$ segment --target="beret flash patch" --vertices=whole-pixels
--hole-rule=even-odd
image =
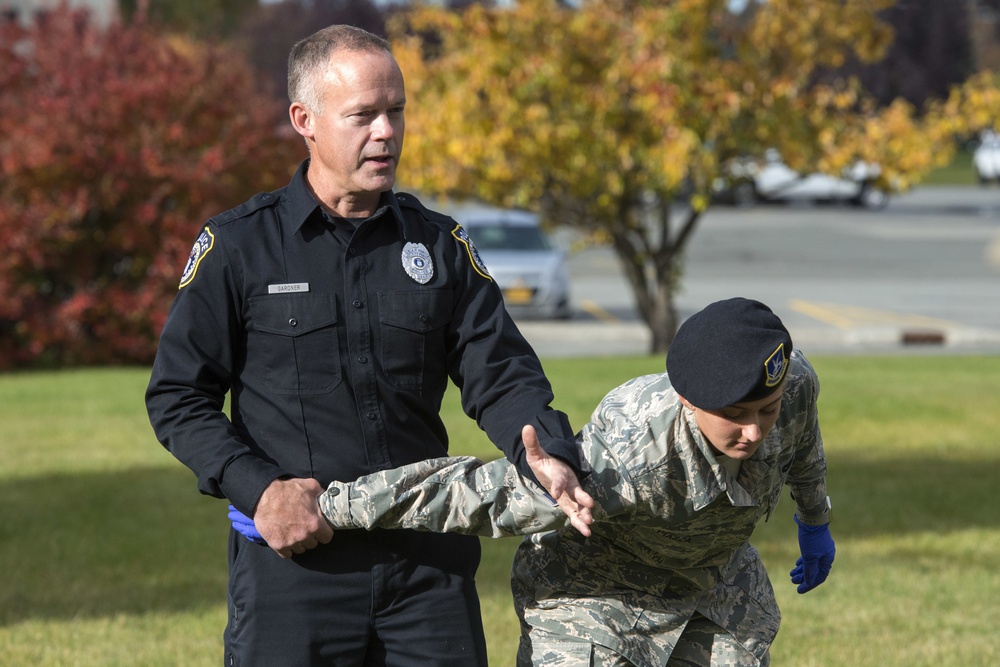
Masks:
[[[775,387],[782,381],[787,367],[787,361],[784,350],[784,343],[778,345],[778,347],[765,362],[766,377],[765,384],[768,387]]]

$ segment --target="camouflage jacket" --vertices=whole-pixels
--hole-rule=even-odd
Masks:
[[[407,528],[493,536],[527,535],[515,555],[512,578],[515,606],[524,623],[553,635],[596,643],[615,650],[637,666],[664,665],[688,620],[697,612],[728,630],[759,660],[766,654],[781,621],[774,594],[757,551],[747,542],[757,522],[770,516],[787,482],[802,518],[818,518],[826,509],[826,466],[817,415],[818,380],[809,362],[797,349],[792,355],[777,423],[755,454],[743,462],[736,479],[720,464],[697,428],[693,413],[682,406],[665,373],[635,378],[608,393],[578,437],[590,473],[583,485],[598,503],[591,538],[579,535],[554,503],[503,459],[486,464],[469,456],[435,459],[363,477],[351,483],[334,482],[320,498],[321,508],[334,528]]]

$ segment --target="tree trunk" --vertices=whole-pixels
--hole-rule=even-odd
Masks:
[[[665,355],[669,346],[673,339],[679,324],[676,309],[674,305],[673,285],[670,276],[657,272],[655,283],[651,286],[655,291],[652,300],[652,307],[649,316],[648,323],[651,333],[650,353]]]
[[[640,316],[650,330],[651,336],[650,354],[665,354],[678,325],[674,299],[675,270],[672,255],[651,258],[642,254],[623,236],[617,236],[613,238],[615,250],[620,259],[623,272],[631,287],[635,297]]]
[[[661,195],[650,224],[622,225],[611,227],[611,238],[614,249],[620,260],[623,272],[634,293],[640,316],[649,328],[651,335],[650,354],[665,354],[674,337],[679,324],[674,301],[674,292],[680,280],[681,272],[678,262],[700,218],[699,211],[690,209],[675,235],[670,234],[671,200]],[[639,218],[645,217],[623,207],[622,218],[627,219],[630,213]]]

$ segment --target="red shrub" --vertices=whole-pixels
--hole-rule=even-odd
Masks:
[[[288,126],[281,109],[259,87],[251,70],[233,51],[155,34],[142,25],[94,26],[84,13],[63,7],[41,17],[28,29],[9,23],[0,29],[0,366],[147,363],[152,360],[157,339],[191,245],[204,220],[260,191],[284,185],[303,154],[302,145],[279,128]]]

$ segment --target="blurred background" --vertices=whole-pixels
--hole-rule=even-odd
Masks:
[[[194,240],[207,218],[287,181],[307,152],[288,124],[284,63],[294,42],[333,22],[353,23],[390,38],[407,84],[406,140],[397,183],[468,226],[523,332],[542,357],[559,406],[578,427],[609,388],[635,375],[663,371],[663,353],[681,320],[713,300],[739,295],[761,299],[777,311],[822,377],[821,411],[836,513],[837,563],[829,585],[801,597],[782,579],[796,556],[789,503],[753,536],[770,570],[784,615],[773,662],[804,667],[999,665],[998,613],[1000,529],[994,507],[1000,478],[1000,391],[1000,0],[605,0],[432,4],[354,0],[76,0],[72,2],[0,0],[0,508],[0,664],[101,666],[218,664],[226,615],[226,504],[196,494],[194,477],[154,440],[142,402],[158,337]],[[509,596],[509,564],[516,540],[486,540],[478,580],[493,665],[510,665],[519,632]],[[442,409],[455,454],[498,456],[451,390]]]
[[[412,190],[446,208],[475,204],[530,212],[554,257],[503,255],[504,292],[531,339],[570,354],[617,349],[663,352],[682,318],[711,299],[743,290],[796,318],[801,340],[915,348],[996,349],[996,227],[1000,154],[1000,0],[802,3],[754,0],[665,3],[639,1],[418,4],[361,0],[74,0],[0,0],[0,369],[149,363],[191,244],[204,220],[260,191],[282,187],[306,152],[286,121],[285,62],[292,43],[329,23],[350,22],[391,38],[408,85],[407,138],[397,189]]]

